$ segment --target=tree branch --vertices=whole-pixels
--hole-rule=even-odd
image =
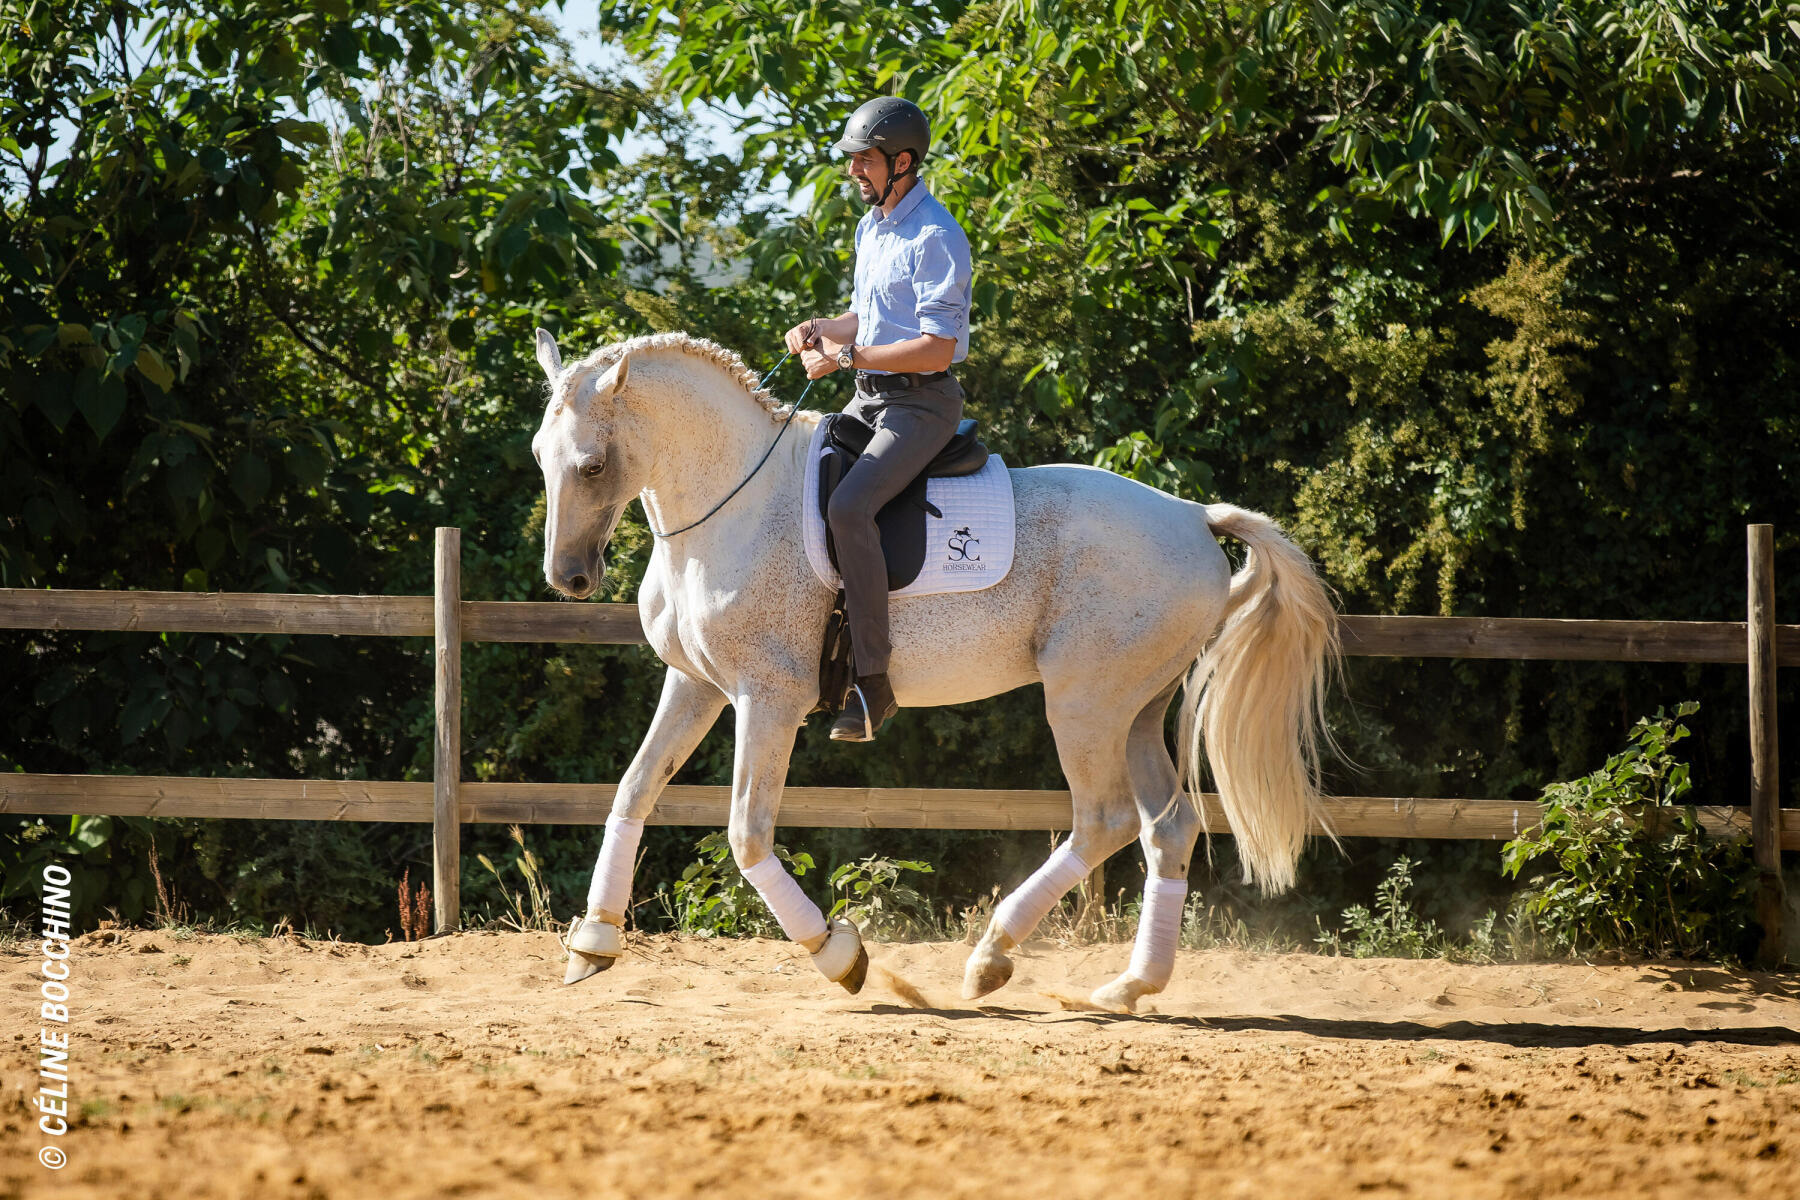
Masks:
[[[313,339],[285,312],[275,306],[264,288],[259,288],[263,293],[263,299],[271,314],[306,348],[316,357],[353,381],[362,385],[378,395],[386,395],[387,389],[382,384],[358,371],[349,364]]]
[[[263,234],[259,224],[252,221],[250,225],[257,264],[257,290],[269,312],[285,327],[296,340],[322,362],[333,368],[352,381],[360,384],[378,396],[385,396],[390,390],[386,385],[364,374],[307,334],[292,317],[285,304],[276,305],[268,279],[271,269]]]

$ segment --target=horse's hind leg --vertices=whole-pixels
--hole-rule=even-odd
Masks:
[[[1161,991],[1171,977],[1185,900],[1188,868],[1200,825],[1198,814],[1184,794],[1164,739],[1164,716],[1180,679],[1175,680],[1137,715],[1126,746],[1132,786],[1142,824],[1140,835],[1146,858],[1145,896],[1131,961],[1127,971],[1092,994],[1094,1004],[1113,1011],[1132,1012],[1141,996]]]
[[[1100,863],[1130,841],[1139,823],[1126,763],[1125,748],[1127,728],[1116,716],[1117,709],[1091,701],[1065,707],[1050,702],[1050,719],[1063,772],[1072,792],[1073,826],[1071,836],[1057,847],[1043,866],[998,905],[984,936],[971,954],[965,970],[964,996],[971,1000],[996,990],[1010,980],[1014,965],[1005,952],[1023,942],[1070,889]]]

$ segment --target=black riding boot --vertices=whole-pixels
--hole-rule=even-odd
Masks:
[[[872,741],[875,735],[897,711],[898,707],[887,674],[883,673],[858,677],[846,700],[845,708],[830,728],[830,738],[837,741],[860,742]]]

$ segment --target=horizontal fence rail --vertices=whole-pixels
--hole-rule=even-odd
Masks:
[[[434,633],[432,596],[309,595],[0,589],[0,628],[62,630],[431,637]],[[1417,616],[1347,615],[1338,618],[1343,650],[1350,656],[1744,664],[1748,656],[1747,623],[1722,621],[1647,621]],[[463,642],[552,642],[590,644],[644,644],[637,607],[629,603],[512,602],[461,601]],[[1800,666],[1800,625],[1777,625],[1775,658],[1778,666]]]
[[[0,776],[0,813],[59,814],[105,813],[120,816],[432,822],[434,783],[414,782],[15,774]],[[1067,831],[1071,825],[1071,798],[1065,790],[790,787],[783,790],[779,825],[788,828],[837,828]],[[1328,797],[1322,802],[1329,831],[1341,837],[1396,837],[1504,841],[1536,826],[1542,810],[1533,802],[1438,798]],[[615,784],[464,783],[459,787],[459,823],[602,824],[618,791]],[[731,791],[725,786],[669,785],[646,822],[653,825],[726,825]],[[1702,806],[1695,809],[1700,824],[1714,834],[1743,835],[1751,830],[1748,807]],[[1781,848],[1800,851],[1800,809],[1783,810]],[[1229,833],[1216,793],[1202,797],[1208,826],[1214,833]],[[1314,824],[1313,834],[1328,832],[1325,825]]]
[[[434,637],[434,597],[426,596],[316,595],[0,589],[0,628],[62,630],[411,637]],[[598,644],[644,644],[636,605],[620,603],[498,602],[461,601],[463,642],[556,642]]]
[[[435,637],[437,711],[433,781],[409,782],[17,774],[0,776],[0,813],[433,822],[438,929],[457,924],[460,823],[601,823],[617,793],[614,784],[465,783],[460,780],[461,645],[466,642],[644,644],[634,604],[467,601],[460,596],[460,530],[438,529],[434,595],[395,596],[0,589],[0,629],[408,637]],[[1372,657],[1699,663],[1747,666],[1750,685],[1752,786],[1749,806],[1698,807],[1700,824],[1716,833],[1752,835],[1766,960],[1781,940],[1781,850],[1800,850],[1800,810],[1780,809],[1773,669],[1800,665],[1800,627],[1773,621],[1773,537],[1770,525],[1748,526],[1747,621],[1652,621],[1356,615],[1338,617],[1344,654]],[[1062,791],[795,787],[783,792],[780,822],[785,827],[1067,830],[1071,797]],[[1476,799],[1333,797],[1324,801],[1325,822],[1337,836],[1508,840],[1539,823],[1536,803]],[[726,825],[729,788],[670,785],[649,818],[656,825]],[[1212,832],[1229,833],[1216,796],[1205,795],[1201,804]]]

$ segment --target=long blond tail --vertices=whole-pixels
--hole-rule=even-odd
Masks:
[[[1180,713],[1181,778],[1199,806],[1202,744],[1248,879],[1268,895],[1291,888],[1311,821],[1319,814],[1319,747],[1332,744],[1323,720],[1324,693],[1339,664],[1337,620],[1331,598],[1306,555],[1267,516],[1223,503],[1205,507],[1211,530],[1242,540],[1249,550],[1243,569],[1233,577],[1219,632],[1190,672]]]

